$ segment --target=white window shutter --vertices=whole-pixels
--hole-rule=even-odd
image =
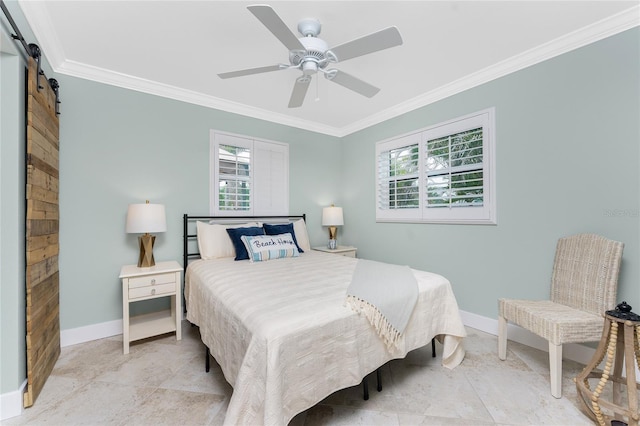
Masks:
[[[404,137],[381,143],[376,146],[376,164],[377,168],[376,187],[376,214],[378,218],[391,221],[398,220],[407,220],[419,218],[420,212],[420,173],[421,165],[419,159],[419,150],[420,134],[412,134]]]
[[[248,137],[217,132],[212,129],[210,145],[210,211],[212,215],[244,216],[257,215],[287,215],[289,200],[289,161],[287,144],[253,139]]]
[[[272,143],[267,143],[260,141],[254,141],[254,215],[285,215],[289,213],[288,210],[289,193],[288,186],[289,181],[288,170],[288,145]]]

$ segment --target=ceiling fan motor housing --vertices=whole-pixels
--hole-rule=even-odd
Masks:
[[[323,69],[327,66],[328,62],[326,53],[328,49],[327,43],[323,40],[316,37],[303,37],[298,39],[306,50],[304,51],[294,50],[290,51],[289,59],[292,66],[301,66],[304,75],[311,75],[317,72],[318,68]]]

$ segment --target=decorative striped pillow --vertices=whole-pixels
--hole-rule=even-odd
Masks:
[[[295,242],[290,232],[285,234],[252,236],[243,235],[241,239],[247,250],[249,261],[254,262],[287,257],[299,257],[299,252]]]

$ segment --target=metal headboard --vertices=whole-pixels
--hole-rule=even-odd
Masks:
[[[200,256],[197,246],[192,244],[197,240],[196,226],[194,226],[196,221],[207,221],[208,223],[231,224],[243,223],[249,221],[263,222],[274,221],[281,221],[292,222],[296,220],[302,219],[306,221],[306,214],[298,215],[266,216],[200,216],[184,214],[183,217],[183,265],[185,272],[188,265],[189,259],[199,258]]]

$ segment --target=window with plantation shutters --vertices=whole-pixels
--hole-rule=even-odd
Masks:
[[[377,221],[496,224],[494,156],[495,147],[494,134],[494,108],[422,129],[412,134],[380,142],[376,145],[377,173],[376,190],[377,198],[376,217]]]
[[[419,211],[420,201],[420,140],[419,135],[410,135],[377,146],[377,200],[379,212],[387,212],[389,217],[402,210],[404,216],[414,216],[414,211]]]
[[[231,145],[221,144],[217,146],[218,156],[217,164],[219,172],[217,182],[218,188],[218,206],[221,211],[247,211],[251,210],[251,201],[250,196],[251,182],[250,178],[251,156],[251,149],[246,147],[237,146]]]
[[[288,215],[288,145],[275,142],[253,139],[239,135],[235,135],[211,131],[211,214],[228,216],[271,215]]]
[[[450,135],[428,140],[425,145],[426,208],[453,208],[483,205],[483,131],[481,127]]]

